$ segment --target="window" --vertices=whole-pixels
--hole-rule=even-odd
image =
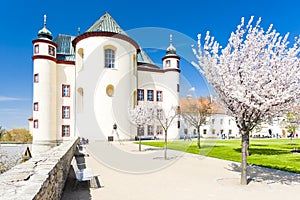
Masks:
[[[204,129],[203,132],[204,135],[208,134],[207,133],[207,129]]]
[[[138,94],[137,98],[139,98],[136,100],[140,101],[143,101],[144,99],[144,90],[142,89],[138,89]]]
[[[152,125],[148,125],[147,128],[148,135],[154,135],[153,130],[153,126]]]
[[[34,105],[34,111],[38,111],[39,107],[38,106],[38,102],[35,102]]]
[[[70,85],[62,85],[62,97],[70,97]]]
[[[161,109],[157,109],[157,118],[161,120],[163,119],[163,110]]]
[[[156,131],[157,135],[161,135],[163,130],[162,131],[162,126],[159,125],[159,127],[158,125]]]
[[[39,81],[39,74],[34,74],[34,83],[38,83]]]
[[[62,109],[62,118],[65,119],[69,119],[70,117],[70,107],[68,106],[63,106]]]
[[[177,92],[180,92],[180,86],[181,85],[177,84]]]
[[[144,136],[144,127],[142,126],[143,127],[138,127],[137,130],[138,136]]]
[[[170,67],[170,60],[167,60],[166,63],[166,67]]]
[[[153,99],[153,90],[147,90],[147,100],[149,101],[153,101],[154,97]]]
[[[231,125],[231,120],[229,118],[228,124]]]
[[[223,124],[223,119],[220,119],[220,124]]]
[[[38,119],[34,120],[33,124],[33,128],[38,128],[38,120],[36,120]]]
[[[114,68],[115,66],[115,51],[111,49],[105,49],[105,68]]]
[[[157,91],[156,94],[156,100],[160,102],[163,100],[162,91]]]
[[[112,97],[114,93],[114,86],[110,84],[106,87],[106,94],[110,97]]]
[[[69,137],[70,135],[70,126],[68,125],[62,125],[62,137]]]
[[[48,54],[52,56],[55,56],[55,48],[52,46],[48,46]]]
[[[180,129],[180,121],[178,119],[177,124],[177,128]]]
[[[212,134],[215,134],[215,129],[212,129]]]
[[[181,67],[180,66],[180,63],[177,59],[177,68]]]
[[[232,130],[230,128],[229,130],[229,135],[233,134],[232,133]]]
[[[212,122],[210,123],[214,124],[215,123],[215,119],[212,119]]]
[[[39,45],[35,45],[34,48],[34,53],[39,53]]]

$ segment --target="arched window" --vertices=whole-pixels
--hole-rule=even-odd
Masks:
[[[112,49],[105,49],[105,68],[114,68],[115,66],[115,51]]]

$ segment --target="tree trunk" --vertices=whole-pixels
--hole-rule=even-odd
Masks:
[[[167,160],[167,131],[165,131],[165,135],[164,148],[164,159]]]
[[[197,139],[197,146],[199,150],[200,148],[200,129],[198,126],[197,131],[198,136]]]
[[[141,136],[139,134],[139,151],[141,151]]]
[[[247,151],[248,145],[249,136],[248,134],[250,133],[246,132],[242,132],[242,154],[241,171],[241,185],[247,185],[248,181],[247,180],[247,155],[248,149]]]
[[[247,144],[246,148],[247,152],[246,151],[248,157],[249,155],[249,151],[250,141],[249,134],[244,135],[246,136],[246,146]]]

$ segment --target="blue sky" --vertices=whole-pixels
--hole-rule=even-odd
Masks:
[[[32,45],[31,41],[37,37],[37,32],[43,27],[43,15],[47,13],[47,26],[52,32],[54,37],[61,33],[76,35],[78,26],[84,31],[106,12],[109,12],[124,30],[130,30],[147,27],[155,27],[170,30],[181,34],[195,41],[198,33],[205,34],[208,29],[224,47],[230,34],[240,22],[240,18],[244,15],[247,19],[252,15],[263,18],[262,24],[266,29],[272,22],[280,34],[291,33],[290,39],[300,34],[300,15],[299,11],[300,2],[293,0],[278,1],[270,0],[223,0],[161,1],[155,0],[151,1],[97,0],[82,1],[76,0],[32,0],[28,1],[22,0],[1,1],[0,2],[0,56],[1,60],[0,69],[1,74],[0,95],[0,124],[8,129],[19,127],[27,127],[27,118],[32,116]],[[196,94],[201,94],[202,80],[198,73],[188,63],[192,57],[187,56],[181,67],[184,76],[195,90]],[[179,53],[182,40],[175,34],[173,43]],[[153,56],[156,62],[159,57],[164,55],[164,51],[160,51],[161,55],[157,55],[158,51],[150,52],[151,48],[148,53]],[[168,39],[165,35],[161,44],[163,48],[168,46]],[[142,45],[143,41],[134,38]],[[188,91],[188,87],[182,89]]]

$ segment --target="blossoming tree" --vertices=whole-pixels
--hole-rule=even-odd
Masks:
[[[141,151],[141,137],[140,133],[141,129],[143,129],[145,125],[150,125],[153,121],[155,117],[154,113],[154,109],[152,108],[150,104],[146,103],[140,103],[142,104],[138,104],[135,108],[129,110],[130,120],[136,125],[138,129],[139,145],[139,151]]]
[[[207,31],[204,44],[201,44],[201,35],[198,35],[198,48],[192,48],[197,59],[197,63],[193,63],[207,79],[213,87],[218,95],[224,106],[235,119],[241,133],[242,140],[241,184],[247,185],[247,155],[249,144],[249,132],[260,122],[277,116],[281,116],[289,110],[294,102],[300,97],[299,77],[300,69],[299,48],[300,38],[295,38],[294,44],[289,44],[288,39],[289,34],[282,36],[270,25],[266,31],[260,26],[261,18],[254,24],[252,16],[247,24],[244,23],[244,18],[241,19],[241,24],[237,26],[236,31],[231,33],[226,47],[222,48]]]

